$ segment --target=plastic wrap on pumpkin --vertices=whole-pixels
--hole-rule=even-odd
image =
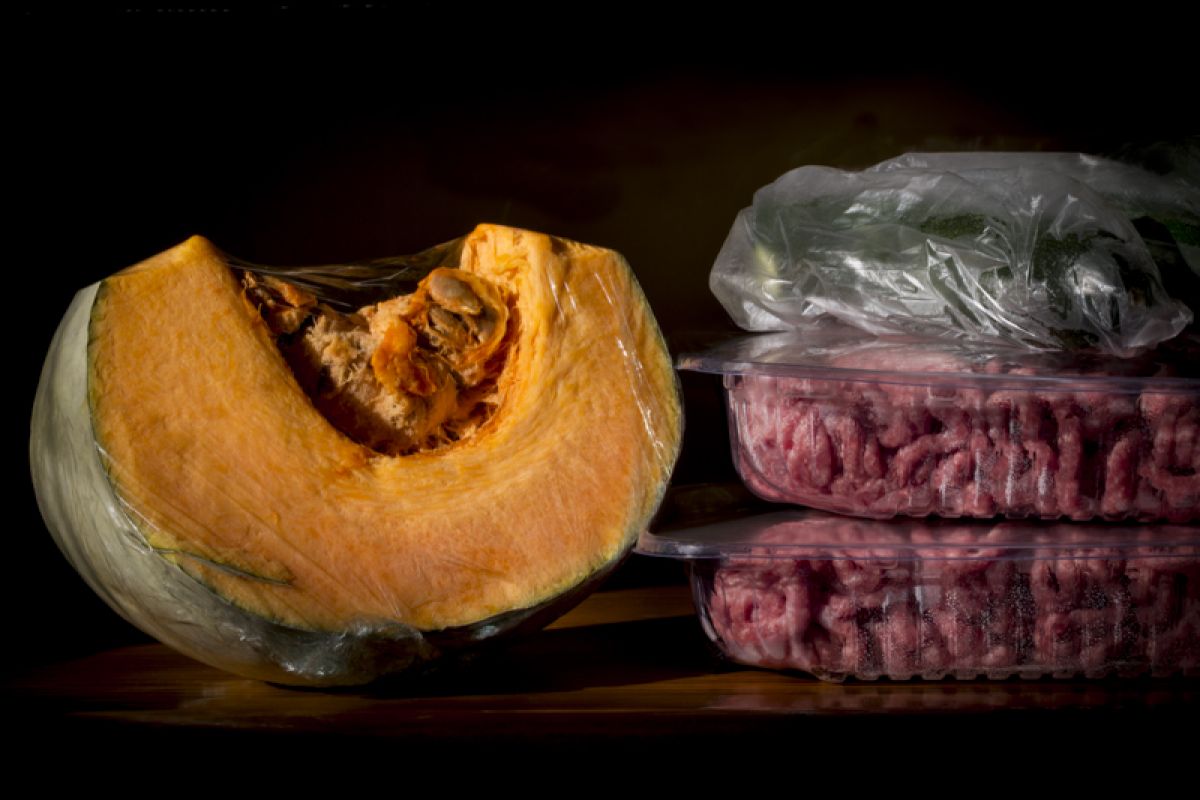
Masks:
[[[344,267],[280,270],[239,265],[198,237],[79,292],[58,331],[46,360],[32,420],[31,460],[39,504],[58,545],[95,590],[125,618],[160,640],[199,660],[247,676],[293,684],[350,685],[425,664],[477,642],[550,621],[579,599],[628,552],[661,499],[680,445],[681,411],[670,360],[648,305],[624,260],[614,252],[526,231],[484,225],[465,238],[411,258]]]

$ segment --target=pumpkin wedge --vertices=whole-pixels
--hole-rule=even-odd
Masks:
[[[429,271],[412,292],[341,312],[278,272],[241,269],[199,236],[79,293],[51,344],[34,409],[30,458],[41,509],[60,547],[97,592],[132,623],[195,658],[247,676],[298,684],[353,684],[427,662],[445,651],[511,630],[547,622],[575,601],[628,551],[660,501],[680,446],[681,416],[676,378],[650,309],[622,257],[611,251],[511,228],[483,225],[452,249],[458,262]]]

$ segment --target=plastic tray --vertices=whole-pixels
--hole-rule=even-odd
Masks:
[[[805,671],[823,680],[937,678],[1075,677],[1200,675],[1200,527],[931,520],[867,521],[812,511],[788,511],[641,538],[637,552],[685,560],[690,569],[694,599],[705,632],[730,660],[754,666]]]
[[[975,347],[955,341],[884,338],[836,330],[824,335],[777,334],[739,338],[702,354],[682,356],[679,368],[724,374],[735,463],[745,483],[763,498],[867,517],[918,516],[1094,519],[1185,522],[1200,519],[1200,350],[1193,339],[1182,339],[1153,355],[1135,359],[1116,359],[1076,354]]]

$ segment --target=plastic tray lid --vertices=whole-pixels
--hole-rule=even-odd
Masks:
[[[635,550],[644,555],[685,559],[796,559],[876,561],[931,560],[1024,560],[1110,558],[1200,558],[1200,526],[1046,522],[1038,520],[895,519],[885,521],[853,518],[814,510],[789,510],[655,533],[643,533]]]
[[[953,339],[936,339],[913,336],[876,336],[845,326],[832,324],[816,331],[746,335],[728,339],[701,352],[682,354],[677,361],[678,369],[727,375],[746,375],[927,386],[942,385],[993,389],[1100,391],[1118,393],[1200,393],[1200,335],[1186,334],[1138,357],[1119,359],[1090,351],[1039,351]]]

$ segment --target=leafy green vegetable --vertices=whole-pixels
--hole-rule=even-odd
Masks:
[[[1164,221],[1164,225],[1178,243],[1187,245],[1200,246],[1200,224],[1180,220],[1172,219]]]
[[[984,233],[990,224],[988,220],[983,214],[961,214],[950,216],[940,216],[928,217],[917,225],[918,230],[929,235],[947,239],[974,238]]]

